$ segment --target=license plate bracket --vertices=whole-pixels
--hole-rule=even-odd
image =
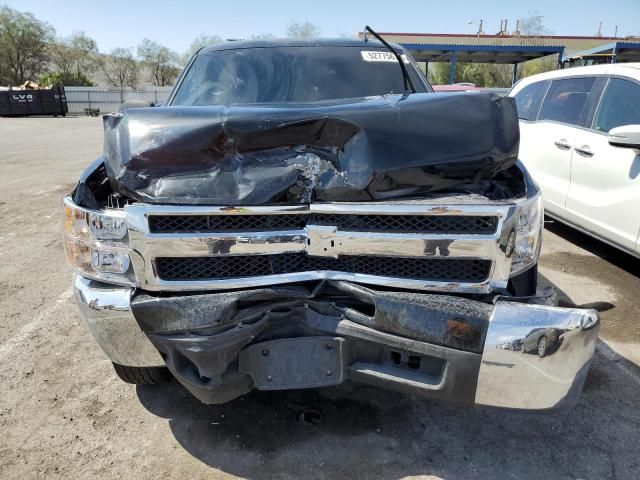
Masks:
[[[273,340],[253,345],[241,351],[239,361],[239,370],[251,376],[257,389],[262,390],[274,390],[312,388],[340,384],[343,380],[346,369],[344,352],[345,342],[343,338],[325,337],[303,337]]]

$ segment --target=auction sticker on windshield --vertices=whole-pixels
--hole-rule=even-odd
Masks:
[[[378,51],[361,51],[361,54],[364,61],[371,62],[398,62],[394,54],[390,52]],[[410,63],[406,55],[402,54],[401,57],[405,63]]]

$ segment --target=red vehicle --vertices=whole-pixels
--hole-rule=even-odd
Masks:
[[[432,85],[435,92],[453,92],[474,91],[480,91],[479,87],[472,83],[455,83],[457,84],[445,85]]]

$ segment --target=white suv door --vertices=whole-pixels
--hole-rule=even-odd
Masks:
[[[629,250],[635,250],[640,228],[640,156],[632,149],[609,146],[607,134],[610,129],[624,125],[640,125],[640,83],[630,79],[615,77],[608,80],[598,106],[590,129],[580,129],[574,135],[571,165],[571,179],[566,202],[566,219],[584,228]]]
[[[571,179],[571,166],[572,150],[576,136],[580,130],[579,126],[584,120],[588,97],[595,83],[595,77],[587,76],[555,79],[551,81],[543,81],[526,86],[515,95],[519,113],[521,134],[520,157],[523,162],[542,189],[545,210],[561,215],[564,210]],[[548,87],[538,112],[535,106],[533,112],[528,113],[526,109],[528,90],[538,84]]]

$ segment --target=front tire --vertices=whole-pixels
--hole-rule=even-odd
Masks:
[[[141,385],[153,385],[171,382],[172,376],[166,367],[133,367],[125,366],[113,363],[113,366],[116,373],[121,380],[127,383]]]
[[[539,339],[538,343],[537,352],[538,350],[538,355],[540,358],[544,358],[547,352],[548,348],[548,342],[547,337],[543,336]]]

